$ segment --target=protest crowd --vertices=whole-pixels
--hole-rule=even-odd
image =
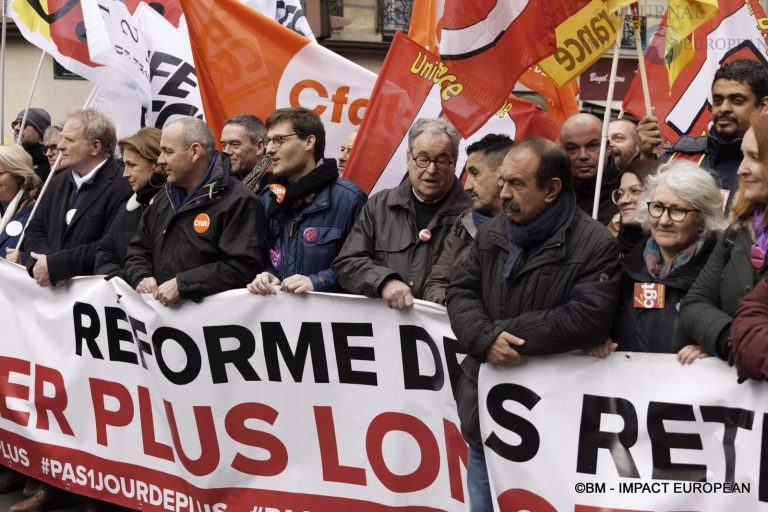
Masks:
[[[3,205],[0,239],[1,256],[24,267],[40,288],[60,287],[76,275],[121,279],[166,309],[238,288],[263,296],[317,292],[356,294],[380,300],[393,310],[408,310],[417,299],[446,306],[452,329],[466,354],[455,396],[462,434],[470,449],[466,483],[472,512],[493,511],[478,417],[478,373],[481,365],[509,366],[536,356],[581,351],[596,358],[609,358],[614,351],[669,353],[685,366],[712,357],[732,366],[734,379],[768,379],[768,102],[768,67],[754,60],[737,59],[720,66],[711,84],[711,126],[706,134],[664,142],[656,115],[612,121],[604,161],[599,163],[603,121],[590,113],[575,113],[561,123],[556,141],[540,135],[485,134],[460,152],[461,135],[446,118],[417,118],[408,131],[400,185],[368,195],[345,171],[348,158],[364,142],[365,132],[352,131],[340,147],[328,147],[322,117],[305,107],[279,107],[263,119],[249,111],[227,118],[219,134],[198,117],[178,116],[159,128],[147,127],[119,140],[110,113],[91,108],[52,115],[40,108],[24,109],[12,123],[21,143],[0,146],[0,199]],[[0,494],[23,489],[25,500],[8,509],[12,512],[37,512],[72,506],[71,493],[2,468]],[[87,511],[120,508],[91,498]],[[51,173],[44,195],[40,189]]]

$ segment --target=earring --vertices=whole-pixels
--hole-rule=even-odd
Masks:
[[[154,188],[161,188],[165,185],[166,181],[166,177],[162,174],[153,172],[150,176],[148,183]],[[153,178],[156,178],[154,177],[158,177],[160,181],[157,183],[158,182],[153,183]]]

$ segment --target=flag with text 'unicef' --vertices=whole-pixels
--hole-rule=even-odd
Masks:
[[[313,110],[323,121],[326,132],[326,157],[336,156],[332,148],[337,148],[345,136],[361,123],[375,79],[375,74],[313,42],[236,0],[181,0],[184,11],[207,123],[215,135],[219,134],[225,120],[234,115],[248,113],[265,120],[276,108],[302,106]]]
[[[679,52],[665,53],[667,26],[662,24],[648,30],[653,34],[648,45],[644,60],[651,89],[651,102],[655,109],[663,137],[673,143],[682,135],[700,135],[706,133],[710,122],[711,88],[715,73],[722,64],[737,59],[752,59],[768,65],[766,56],[768,29],[765,25],[765,13],[758,0],[720,0],[717,15],[707,21],[698,28],[693,37],[682,42],[694,51],[692,62],[682,72],[669,90],[667,60],[678,58]],[[640,78],[636,76],[624,98],[623,109],[638,117],[646,115]]]
[[[444,116],[443,89],[435,78],[444,65],[440,60],[439,56],[430,52],[401,33],[396,33],[371,95],[371,100],[343,176],[355,181],[363,190],[369,193],[397,186],[406,174],[407,133],[414,121],[423,117],[435,118]],[[461,171],[466,158],[465,147],[488,133],[504,133],[515,139],[527,135],[539,135],[555,140],[558,135],[558,127],[540,107],[532,102],[509,96],[486,122],[470,136],[461,140],[456,165],[457,173]]]
[[[470,2],[455,0],[445,0],[440,40],[440,55],[445,67],[440,70],[441,78],[443,112],[465,138],[475,132],[493,115],[506,100],[520,76],[526,69],[555,51],[555,28],[583,6],[584,0],[566,0],[558,2],[545,2],[541,0],[511,0],[504,2],[489,0]]]

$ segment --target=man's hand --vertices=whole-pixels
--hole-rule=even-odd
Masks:
[[[618,344],[614,342],[609,338],[601,344],[596,346],[583,349],[583,352],[588,355],[601,359],[605,359],[618,348]]]
[[[284,292],[300,295],[314,290],[314,287],[310,278],[303,275],[297,274],[284,279],[281,287]]]
[[[386,304],[392,309],[403,309],[412,307],[414,299],[410,287],[402,281],[395,279],[390,279],[383,285],[381,292],[382,297]]]
[[[166,307],[173,307],[180,299],[177,279],[173,278],[159,285],[153,294],[153,297]]]
[[[29,255],[36,260],[36,262],[33,268],[33,277],[39,286],[46,287],[51,284],[46,255],[33,252]]]
[[[245,287],[252,293],[262,295],[267,295],[276,294],[276,287],[280,285],[281,283],[280,279],[273,275],[267,272],[262,272],[255,277],[253,281]]]
[[[17,264],[21,264],[21,254],[19,250],[8,247],[6,250],[6,260]]]
[[[655,110],[652,110],[652,114],[644,117],[638,122],[637,132],[640,139],[640,150],[641,154],[644,158],[653,159],[657,158],[657,151],[662,142],[662,138],[657,117],[655,115]]]
[[[501,332],[495,339],[493,343],[488,350],[486,357],[486,361],[491,364],[498,365],[512,365],[517,363],[521,360],[521,356],[515,348],[524,345],[525,341],[507,332]]]
[[[692,344],[684,347],[677,353],[676,357],[678,361],[682,364],[692,364],[695,360],[710,357],[710,354],[702,347],[700,345]]]
[[[148,277],[143,279],[137,286],[135,291],[138,293],[154,293],[158,286],[156,279],[153,277]]]

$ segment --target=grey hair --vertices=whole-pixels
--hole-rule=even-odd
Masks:
[[[690,161],[679,160],[661,165],[655,174],[649,175],[645,181],[645,192],[638,203],[637,218],[645,230],[649,232],[651,218],[646,207],[646,203],[651,200],[658,185],[662,182],[676,195],[692,204],[694,208],[700,210],[699,219],[700,232],[704,233],[724,229],[727,225],[723,212],[723,198],[720,188],[709,170],[700,168],[694,163]]]
[[[212,154],[215,148],[215,138],[208,126],[199,118],[188,116],[174,121],[170,124],[179,123],[183,126],[182,135],[182,144],[185,148],[189,148],[194,143],[199,143],[207,155]]]
[[[445,134],[450,138],[453,146],[453,157],[457,158],[460,137],[454,126],[442,119],[436,118],[419,118],[412,125],[408,133],[408,149],[412,152],[415,139],[424,133]]]

